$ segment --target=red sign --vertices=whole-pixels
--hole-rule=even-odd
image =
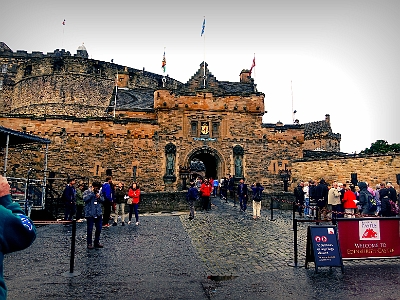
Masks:
[[[400,256],[400,218],[344,218],[342,219],[338,219],[338,238],[343,259],[373,258],[394,257]]]

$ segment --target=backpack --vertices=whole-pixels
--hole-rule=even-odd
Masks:
[[[259,187],[256,192],[253,196],[253,200],[258,202],[262,200],[262,191]]]
[[[368,205],[368,209],[371,213],[372,212],[376,211],[377,207],[376,201],[374,197],[371,193],[367,192],[366,193]]]
[[[392,214],[397,215],[398,215],[400,210],[396,202],[395,202],[391,200],[389,200],[390,205]]]

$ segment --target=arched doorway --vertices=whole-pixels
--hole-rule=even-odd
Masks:
[[[223,175],[222,166],[223,162],[221,157],[216,150],[209,147],[204,147],[206,148],[197,149],[192,152],[188,157],[188,164],[189,166],[191,161],[196,161],[196,160],[200,161],[204,164],[205,168],[205,176],[209,178],[219,178]]]

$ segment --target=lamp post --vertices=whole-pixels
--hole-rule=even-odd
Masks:
[[[182,190],[187,190],[187,180],[190,174],[190,167],[186,166],[180,166],[179,169],[179,175],[182,180]]]
[[[284,191],[287,192],[288,192],[288,183],[290,179],[291,175],[291,170],[285,168],[284,170],[279,170],[279,174],[281,179],[283,180],[284,186]]]

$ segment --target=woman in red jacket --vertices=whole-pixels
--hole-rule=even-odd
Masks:
[[[355,212],[357,208],[356,202],[357,202],[355,193],[351,191],[350,186],[344,185],[345,191],[344,195],[342,200],[345,213],[344,217],[349,218],[355,218]]]
[[[131,187],[128,192],[128,197],[129,197],[128,201],[129,209],[129,218],[128,225],[131,224],[132,214],[133,210],[135,214],[136,224],[137,225],[139,225],[138,206],[140,198],[140,190],[136,182],[133,182]]]
[[[205,178],[200,188],[200,193],[202,198],[203,204],[203,209],[206,210],[210,210],[211,208],[210,197],[212,190],[212,186],[209,181],[208,178]]]

